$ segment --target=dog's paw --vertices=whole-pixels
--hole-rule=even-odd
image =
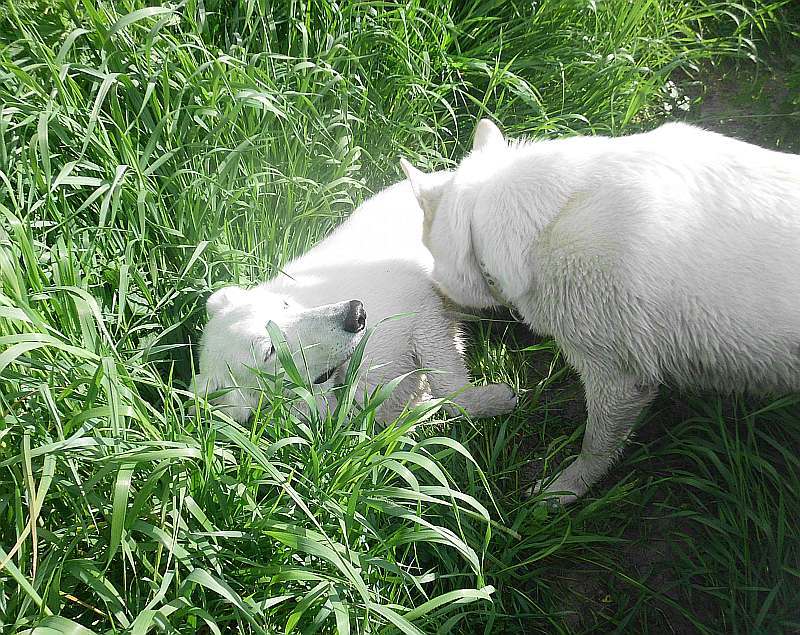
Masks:
[[[551,499],[562,505],[567,505],[575,502],[589,490],[587,474],[583,471],[583,461],[579,458],[556,475],[555,479],[541,479],[530,490],[531,495],[538,494],[541,498]]]
[[[534,485],[528,488],[524,493],[524,498],[531,498],[536,497],[540,498],[543,503],[551,507],[561,507],[569,505],[577,501],[579,496],[571,492],[569,488],[563,488],[560,486],[553,487],[557,481],[554,481],[550,486],[546,486],[544,480],[540,480]]]
[[[518,396],[510,386],[506,384],[491,384],[484,387],[484,394],[486,401],[486,409],[493,411],[485,416],[496,416],[512,412],[516,408],[518,401]]]
[[[491,384],[484,386],[477,386],[469,389],[455,399],[455,402],[471,416],[476,417],[493,417],[509,413],[514,410],[517,404],[517,396],[511,387],[506,384]]]

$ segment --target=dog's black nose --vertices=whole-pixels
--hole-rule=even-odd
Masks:
[[[357,300],[351,300],[349,303],[347,312],[344,323],[344,330],[351,333],[357,333],[363,330],[366,324],[366,314],[362,302]]]

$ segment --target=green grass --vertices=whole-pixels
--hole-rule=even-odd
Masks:
[[[416,409],[383,430],[374,424],[373,409],[386,394],[305,425],[291,413],[291,400],[275,395],[246,427],[190,400],[186,390],[208,291],[228,282],[260,282],[322,237],[371,192],[400,178],[396,158],[404,154],[429,167],[448,165],[463,155],[478,116],[495,115],[510,134],[620,133],[656,125],[670,96],[667,80],[683,81],[726,60],[749,63],[763,47],[790,48],[797,40],[797,17],[782,0],[747,0],[739,4],[661,0],[546,0],[542,2],[290,2],[194,0],[151,8],[141,1],[11,0],[0,8],[0,631],[5,632],[392,632],[788,632],[800,630],[800,458],[800,404],[796,398],[757,403],[663,392],[621,465],[588,499],[567,510],[551,510],[519,495],[539,467],[551,472],[578,447],[582,417],[575,381],[551,343],[538,342],[500,315],[472,326],[471,364],[478,380],[507,381],[524,392],[518,413],[492,421],[447,420],[431,409]],[[302,378],[289,367],[286,378],[298,400],[305,396]]]

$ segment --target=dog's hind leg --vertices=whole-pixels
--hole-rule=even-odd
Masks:
[[[559,493],[558,499],[563,505],[572,502],[582,495],[605,474],[621,453],[642,410],[651,403],[657,392],[656,385],[643,385],[632,378],[589,373],[583,375],[588,415],[581,451],[576,460],[556,476],[554,480],[546,486],[544,493]],[[541,480],[536,489],[542,485]]]
[[[507,384],[491,384],[484,386],[475,386],[470,383],[469,374],[464,361],[463,348],[456,324],[439,313],[416,325],[414,336],[414,347],[419,367],[431,371],[426,374],[432,398],[449,398],[458,407],[448,404],[447,409],[451,414],[458,414],[459,407],[472,417],[490,417],[508,413],[515,408],[517,401],[515,392]]]

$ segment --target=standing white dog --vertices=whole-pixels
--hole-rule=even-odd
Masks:
[[[507,143],[495,125],[484,119],[477,126],[472,153],[453,171],[425,175],[403,161],[404,169],[425,212],[423,241],[435,257],[433,277],[453,301],[476,309],[504,303],[516,308],[534,331],[554,336],[585,385],[588,419],[580,455],[546,488],[547,493],[568,492],[559,499],[565,503],[574,500],[605,474],[619,454],[641,410],[650,403],[660,382],[719,390],[800,391],[800,157],[767,150],[684,124],[667,124],[651,132],[618,138],[576,137],[550,141]]]
[[[432,258],[421,242],[423,214],[407,181],[385,189],[358,208],[332,235],[284,268],[273,280],[248,290],[228,286],[215,292],[206,302],[210,319],[203,332],[199,368],[192,390],[202,396],[227,388],[215,401],[238,421],[246,421],[261,399],[256,370],[273,374],[278,360],[265,325],[270,321],[280,327],[297,364],[315,384],[330,384],[339,379],[363,334],[368,315],[371,324],[400,315],[379,325],[369,339],[364,352],[361,380],[362,393],[418,369],[434,369],[423,376],[416,372],[402,381],[377,413],[383,421],[392,421],[406,405],[428,397],[453,397],[453,402],[473,416],[495,416],[513,410],[517,397],[507,385],[470,386],[458,326],[430,278]]]

